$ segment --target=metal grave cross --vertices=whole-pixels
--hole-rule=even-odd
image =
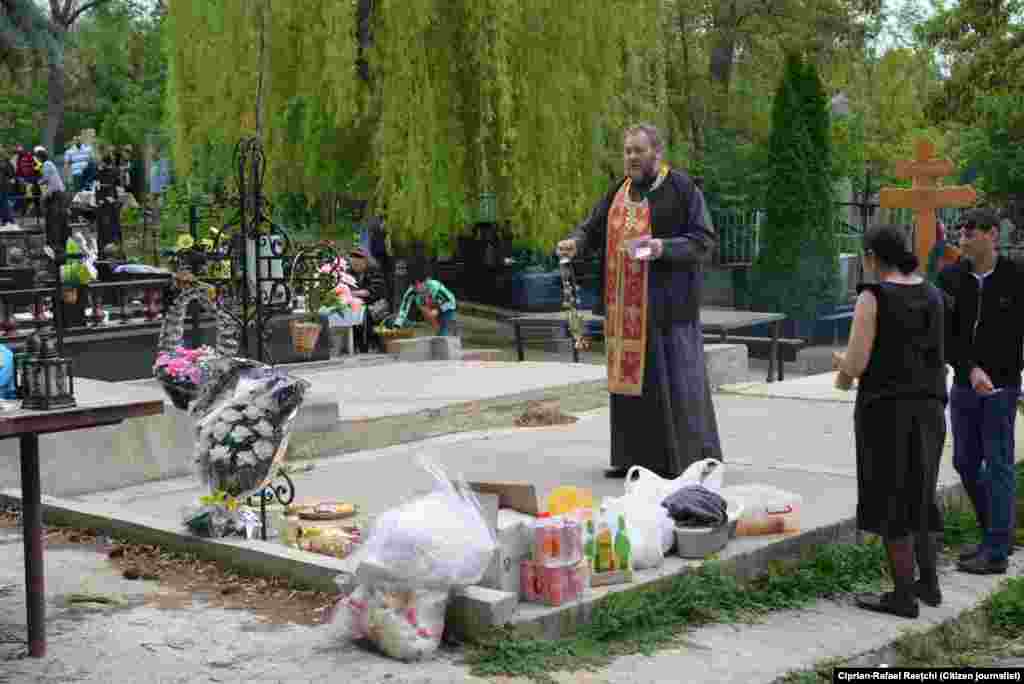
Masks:
[[[972,185],[952,186],[938,186],[938,179],[954,174],[955,166],[951,161],[934,158],[934,145],[928,140],[917,140],[914,160],[896,161],[896,176],[912,179],[912,187],[908,189],[884,187],[880,190],[879,203],[882,208],[909,208],[915,211],[915,241],[914,250],[923,268],[935,243],[936,233],[936,209],[944,207],[970,207],[976,202],[976,191]]]

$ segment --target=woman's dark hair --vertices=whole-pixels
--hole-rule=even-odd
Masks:
[[[885,267],[897,270],[904,274],[909,274],[915,271],[919,265],[919,261],[916,255],[907,248],[907,237],[905,231],[899,226],[891,224],[881,224],[870,227],[864,237],[864,249],[866,254],[874,254]]]

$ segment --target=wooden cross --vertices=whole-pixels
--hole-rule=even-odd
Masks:
[[[896,176],[912,179],[912,189],[885,187],[880,190],[879,205],[884,208],[909,208],[915,211],[915,252],[923,269],[927,263],[929,255],[934,246],[936,234],[936,209],[947,206],[960,207],[972,206],[976,200],[976,192],[972,185],[939,187],[938,179],[952,174],[956,168],[950,160],[934,159],[935,148],[928,140],[917,140],[915,159],[896,161]]]

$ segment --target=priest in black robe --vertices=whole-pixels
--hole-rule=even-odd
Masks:
[[[691,463],[704,458],[722,459],[717,423],[706,372],[699,314],[704,264],[709,258],[717,239],[701,191],[689,176],[662,163],[663,141],[655,126],[639,125],[626,130],[624,138],[625,178],[617,181],[570,236],[558,244],[559,254],[570,258],[585,250],[600,254],[602,279],[595,314],[605,316],[605,341],[610,392],[611,464],[608,477],[623,477],[631,466],[640,465],[670,479],[679,476]]]

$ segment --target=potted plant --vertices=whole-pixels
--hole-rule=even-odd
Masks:
[[[68,238],[65,250],[68,260],[61,268],[61,280],[64,287],[63,296],[64,302],[68,304],[77,304],[79,296],[79,288],[85,286],[94,279],[93,275],[88,266],[80,261],[83,255],[80,247],[74,239]]]

